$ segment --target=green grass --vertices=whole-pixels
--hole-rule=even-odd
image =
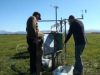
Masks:
[[[25,35],[0,35],[0,75],[29,75],[29,55],[26,48],[27,48],[26,40]],[[85,48],[82,56],[83,60],[84,67],[85,73],[85,75],[100,75],[100,34],[87,34],[88,44],[87,42],[86,48]],[[66,47],[66,60],[63,62],[65,62],[69,65],[73,65],[74,63],[74,42],[72,37],[66,45],[67,49]],[[44,75],[50,75],[46,73],[45,73]],[[18,47],[18,49],[15,48]]]
[[[82,55],[83,64],[84,64],[85,75],[100,75],[100,34],[88,34],[86,35],[87,37],[87,41],[88,39],[86,46]],[[69,55],[68,58],[68,64],[75,64],[73,63],[74,61],[74,49],[73,45],[74,43],[72,37],[67,45],[67,55]]]

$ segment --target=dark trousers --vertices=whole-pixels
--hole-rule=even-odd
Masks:
[[[83,45],[75,45],[75,62],[74,71],[76,71],[80,73],[84,72],[83,71],[83,66],[81,58],[81,56],[85,47],[84,43]]]
[[[31,73],[36,73],[36,47],[37,49],[36,45],[38,44],[34,43],[34,41],[32,38],[28,38],[27,36],[28,49],[30,57],[30,73],[33,74]]]
[[[41,66],[42,60],[41,61],[42,53],[42,45],[41,40],[39,43],[38,41],[36,42],[31,38],[27,38],[28,48],[28,50],[30,54],[30,72],[31,74],[36,73],[38,75],[39,75],[39,74],[41,70]]]

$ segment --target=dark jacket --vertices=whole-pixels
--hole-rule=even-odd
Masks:
[[[27,24],[26,28],[27,36],[29,38],[31,38],[35,40],[37,36],[36,34],[36,30],[37,24],[33,24],[33,20],[36,19],[32,16],[28,18],[30,19],[27,20]]]
[[[74,39],[75,43],[75,45],[82,45],[86,43],[85,38],[84,26],[82,22],[78,20],[74,20],[70,25],[70,27],[67,35],[65,41],[65,43],[68,41],[72,34],[73,34]]]

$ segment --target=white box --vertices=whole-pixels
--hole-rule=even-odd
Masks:
[[[63,65],[65,66],[60,66],[56,69],[53,71],[53,75],[73,75],[73,71],[74,67],[72,66],[67,66]]]

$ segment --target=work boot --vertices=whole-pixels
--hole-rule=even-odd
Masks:
[[[83,71],[81,72],[77,71],[73,71],[73,75],[83,75]]]
[[[32,75],[36,75],[36,73],[31,73],[33,74],[29,74]]]

